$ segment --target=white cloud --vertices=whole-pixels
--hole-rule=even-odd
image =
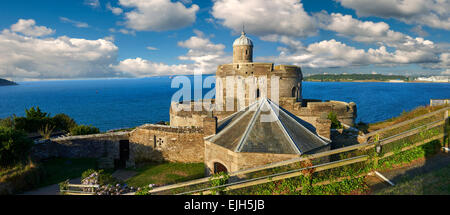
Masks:
[[[128,28],[140,31],[162,31],[178,29],[188,26],[195,22],[196,18],[196,13],[200,8],[194,4],[188,8],[180,2],[172,2],[169,0],[120,0],[119,3],[122,7],[133,8],[133,10],[125,13],[126,25]]]
[[[379,45],[385,45],[401,49],[412,49],[410,48],[418,49],[427,48],[431,49],[435,48],[433,41],[425,40],[421,37],[413,38],[405,34],[391,30],[389,24],[382,22],[362,21],[355,19],[350,15],[345,15],[338,13],[329,14],[323,11],[314,15],[318,20],[319,26],[324,29],[336,32],[341,36],[351,37],[355,41],[369,43],[375,43]]]
[[[108,2],[106,6],[106,8],[112,12],[113,14],[118,15],[122,14],[123,13],[123,9],[117,7],[113,7],[112,8],[111,3]]]
[[[69,23],[79,28],[87,28],[90,26],[86,23],[77,21],[69,19],[69,18],[64,17],[60,17],[61,22],[65,23]]]
[[[299,43],[297,47],[285,48],[286,49],[281,48],[279,56],[274,57],[258,58],[262,60],[272,60],[278,63],[294,64],[311,68],[328,68],[337,67],[360,66],[377,65],[400,64],[408,64],[437,63],[440,61],[436,53],[425,50],[397,50],[390,53],[384,45],[376,49],[371,48],[367,50],[355,48],[333,39],[310,44],[306,47]]]
[[[426,25],[435,28],[450,30],[450,0],[379,0],[375,1],[371,0],[335,0],[340,2],[345,7],[354,9],[358,16],[374,16],[386,18],[394,18],[409,24],[415,24]]]
[[[180,60],[184,60],[193,61],[198,71],[204,74],[210,74],[215,72],[218,65],[231,62],[231,56],[226,56],[226,53],[224,51],[226,45],[220,44],[215,44],[210,41],[210,39],[205,37],[202,31],[194,30],[196,35],[191,37],[185,41],[181,41],[177,44],[181,47],[187,48],[189,49],[187,54],[179,57]]]
[[[303,37],[314,35],[317,31],[312,18],[304,11],[303,4],[298,0],[279,0],[275,1],[257,0],[249,0],[245,1],[233,0],[218,0],[214,2],[211,14],[217,19],[219,19],[221,24],[237,32],[241,32],[243,24],[245,24],[245,30],[249,33],[259,36],[267,40],[276,40],[278,36]]]
[[[27,36],[32,36],[37,37],[46,36],[54,33],[55,31],[51,29],[44,26],[36,26],[35,20],[31,19],[26,20],[24,19],[19,19],[19,21],[11,26],[12,31],[21,33]]]
[[[135,36],[136,34],[137,33],[133,30],[124,29],[120,29],[118,30],[114,28],[110,28],[109,31],[112,33],[121,33],[127,35],[131,35]]]
[[[158,48],[150,46],[145,47],[147,48],[147,49],[152,51],[159,50]]]
[[[162,63],[157,63],[147,60],[140,58],[133,59],[127,59],[122,61],[117,65],[110,66],[116,71],[124,73],[126,75],[130,75],[134,77],[144,77],[159,76],[170,75],[185,74],[189,74],[191,70],[186,64],[174,65],[169,65]]]
[[[124,73],[125,74],[130,74],[137,77],[144,77],[160,75],[171,75],[188,74],[188,75],[201,73],[204,74],[210,74],[215,72],[219,64],[227,63],[231,62],[231,56],[227,56],[224,51],[225,47],[223,44],[214,44],[199,31],[195,31],[196,35],[191,37],[185,41],[181,41],[177,44],[181,47],[187,48],[188,50],[187,54],[179,57],[180,60],[187,61],[191,61],[182,64],[166,65],[168,64],[154,62],[140,58],[122,60],[118,65],[111,66],[115,71]]]
[[[91,40],[75,38],[71,38],[66,36],[55,38],[50,37],[42,38],[31,37],[27,35],[42,35],[49,34],[48,30],[41,29],[48,29],[44,27],[36,31],[25,31],[24,35],[17,34],[17,25],[13,25],[10,29],[4,29],[0,34],[0,77],[8,77],[15,80],[34,79],[63,79],[80,78],[103,77],[114,77],[118,75],[110,69],[108,65],[116,63],[117,53],[118,49],[113,42],[103,39]],[[34,20],[29,22],[34,26]]]
[[[100,3],[99,0],[84,0],[84,4],[89,6],[93,8],[97,8],[100,7]]]

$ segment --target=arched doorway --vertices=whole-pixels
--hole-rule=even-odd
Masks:
[[[225,172],[223,173],[228,173],[227,169],[223,164],[216,162],[214,162],[214,174],[220,173]]]

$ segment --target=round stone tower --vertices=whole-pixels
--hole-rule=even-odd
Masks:
[[[233,63],[248,63],[253,62],[253,43],[250,38],[247,37],[244,31],[242,31],[241,36],[234,41],[233,46]]]

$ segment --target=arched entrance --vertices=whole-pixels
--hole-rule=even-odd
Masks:
[[[225,172],[223,173],[228,173],[227,169],[223,164],[216,162],[214,162],[214,174],[220,173]]]

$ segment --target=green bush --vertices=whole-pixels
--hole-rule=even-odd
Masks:
[[[27,116],[23,117],[14,117],[14,122],[15,128],[19,130],[23,130],[27,132],[37,132],[41,129],[46,125],[53,126],[53,121],[50,116],[50,114],[41,111],[39,107],[33,107],[28,110],[25,110]]]
[[[70,129],[70,134],[74,136],[79,135],[83,135],[96,134],[100,133],[99,129],[95,127],[91,126],[83,125],[79,125]]]
[[[6,127],[13,128],[14,126],[14,118],[12,117],[7,117],[9,118],[1,119],[0,120],[0,127]]]
[[[30,150],[32,146],[32,142],[23,131],[20,131],[12,128],[4,127],[0,127],[0,166],[12,166],[18,162],[23,161],[28,157]]]
[[[65,114],[56,114],[52,119],[56,130],[62,131],[65,132],[69,132],[70,130],[71,129],[77,126],[77,125],[74,119]]]
[[[337,118],[337,117],[336,113],[332,112],[329,112],[327,117],[330,121],[331,119],[331,128],[334,129],[342,129],[343,127],[341,123]]]
[[[81,176],[82,180],[88,177],[92,174],[96,172],[98,173],[98,184],[101,185],[113,185],[120,184],[124,183],[120,181],[115,178],[109,173],[104,172],[102,169],[97,171],[93,169],[89,169],[85,171],[84,171]]]

